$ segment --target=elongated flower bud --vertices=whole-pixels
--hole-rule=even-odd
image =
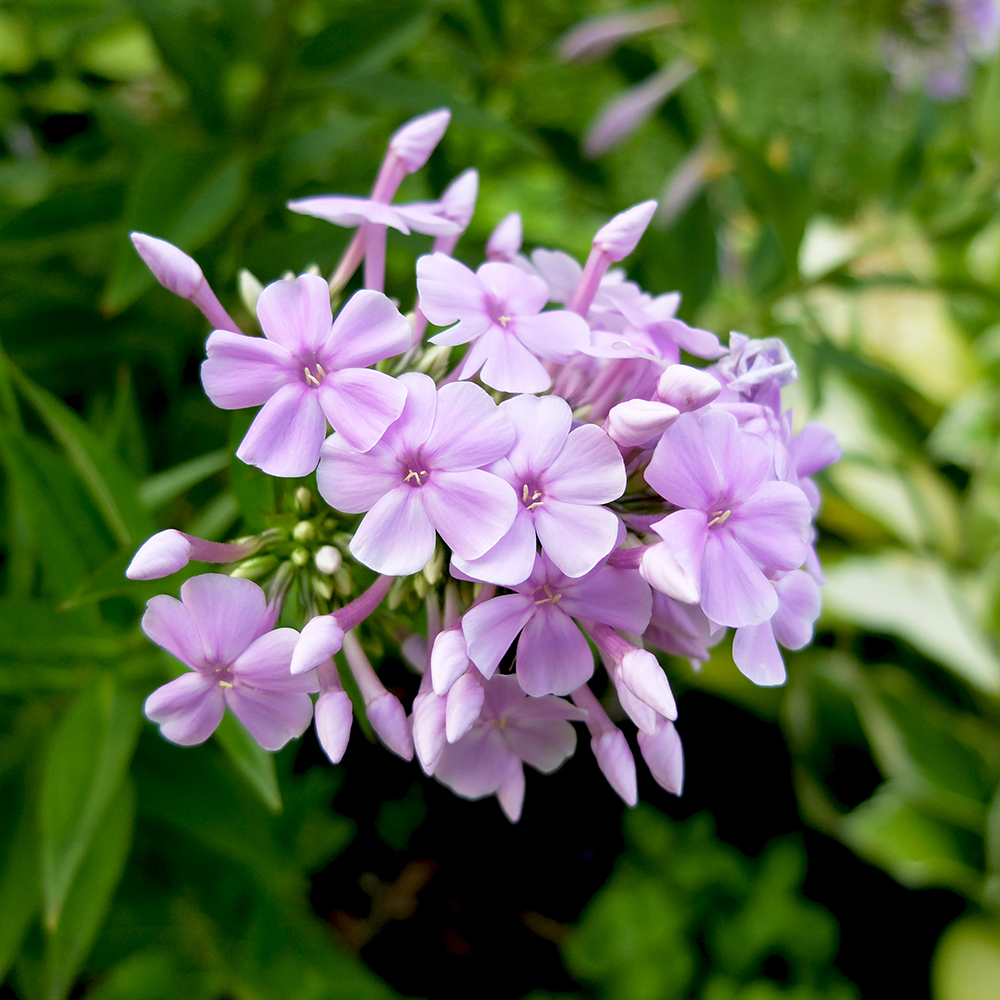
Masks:
[[[441,140],[450,123],[452,113],[446,108],[442,108],[413,119],[402,126],[394,133],[389,142],[389,153],[398,159],[407,173],[412,173],[424,166],[433,151]]]
[[[162,578],[182,569],[192,560],[214,563],[232,563],[254,554],[263,545],[263,539],[259,536],[239,542],[221,543],[207,541],[174,529],[168,529],[151,536],[137,551],[126,571],[127,578],[134,580],[150,580]]]
[[[591,747],[600,768],[611,786],[630,807],[637,804],[637,778],[635,761],[623,732],[613,724],[588,686],[584,685],[571,695],[573,702],[588,713],[586,723],[591,735]]]
[[[399,700],[385,689],[364,653],[360,643],[353,631],[344,635],[343,650],[351,671],[365,701],[368,718],[377,735],[386,747],[406,761],[413,758],[413,741],[405,710]]]
[[[486,245],[486,256],[489,261],[509,262],[517,255],[521,248],[523,236],[522,218],[518,212],[513,212],[504,218],[493,231]]]
[[[333,764],[339,763],[347,749],[353,718],[352,704],[349,697],[343,689],[338,672],[332,661],[328,661],[317,669],[321,692],[315,704],[314,711],[314,723],[318,740],[324,752]]]
[[[640,730],[638,734],[638,743],[642,754],[655,780],[665,789],[673,794],[678,795],[682,794],[684,770],[683,750],[680,738],[672,722],[666,719],[658,718],[655,733],[651,734]]]

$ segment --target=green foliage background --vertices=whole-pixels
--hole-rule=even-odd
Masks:
[[[431,198],[469,164],[481,171],[480,206],[458,253],[475,264],[492,227],[511,210],[523,213],[526,243],[586,254],[593,231],[617,210],[669,191],[685,167],[697,182],[682,211],[649,231],[628,269],[650,291],[681,290],[683,316],[713,330],[785,337],[801,366],[795,413],[827,421],[840,436],[846,458],[825,477],[820,546],[828,572],[822,644],[789,658],[790,683],[780,691],[753,689],[722,648],[700,676],[671,663],[677,687],[702,687],[784,727],[803,818],[910,887],[945,886],[967,898],[970,914],[948,931],[938,951],[934,995],[949,1000],[1000,994],[1000,659],[1000,203],[1000,61],[975,67],[968,96],[947,105],[895,87],[882,62],[882,39],[906,28],[895,2],[678,2],[679,22],[586,66],[560,64],[553,42],[582,16],[627,5],[563,0],[32,0],[0,2],[0,464],[3,535],[0,623],[0,978],[18,998],[153,998],[390,997],[394,992],[338,944],[308,906],[308,879],[352,841],[354,824],[329,808],[340,777],[330,768],[293,774],[294,749],[267,756],[231,720],[207,746],[182,752],[163,743],[141,717],[141,699],[174,669],[138,632],[139,613],[159,585],[124,585],[122,572],[137,544],[158,527],[174,526],[211,539],[239,533],[276,499],[233,460],[230,416],[208,405],[195,376],[206,330],[200,315],[156,286],[126,240],[132,228],[164,237],[196,256],[234,316],[250,321],[236,294],[237,269],[247,266],[263,283],[313,264],[332,270],[347,234],[284,209],[286,199],[322,192],[365,193],[391,131],[408,117],[447,104],[454,124],[426,170],[404,182],[403,200]],[[557,936],[579,988],[603,997],[852,997],[853,989],[832,967],[837,930],[829,915],[800,897],[802,848],[782,841],[752,862],[717,839],[707,818],[679,825],[644,807],[627,817],[625,853],[577,926]],[[665,107],[621,146],[594,162],[580,156],[580,138],[607,99],[681,54],[699,67]],[[390,240],[387,290],[411,307],[413,261],[429,242]],[[881,780],[870,797],[853,798],[843,760],[871,760]],[[792,978],[783,987],[761,976],[759,958],[776,949],[788,958]]]

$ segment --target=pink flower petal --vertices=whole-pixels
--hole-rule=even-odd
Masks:
[[[314,722],[317,738],[324,752],[333,764],[340,763],[348,745],[353,718],[352,704],[348,695],[342,690],[329,690],[320,695],[314,706]]]
[[[381,439],[389,425],[399,417],[403,410],[406,398],[406,389],[402,383],[386,374],[365,368],[350,368],[329,374],[317,391],[320,403],[327,420],[352,448],[362,452],[368,451]]]
[[[447,326],[459,320],[470,318],[480,319],[485,313],[485,288],[473,272],[458,261],[441,253],[418,258],[416,267],[417,283],[421,309],[430,322],[438,326]]]
[[[780,579],[775,585],[779,600],[779,608],[771,620],[776,640],[789,649],[798,650],[809,644],[813,635],[813,625],[821,612],[821,594],[816,581],[806,572],[797,570]]]
[[[261,405],[284,385],[293,381],[300,381],[293,357],[283,346],[260,337],[252,337],[225,331],[215,331],[209,337],[206,346],[208,358],[201,366],[201,380],[206,393],[215,405],[224,409],[237,409]]]
[[[435,777],[461,797],[475,799],[495,793],[508,778],[513,769],[520,766],[520,761],[507,747],[501,735],[494,726],[476,727],[457,743],[446,745],[441,754],[435,772]]]
[[[619,520],[615,513],[604,507],[562,502],[554,499],[544,501],[542,506],[531,512],[534,516],[534,526],[545,552],[556,566],[570,578],[583,576],[604,560],[617,544]]]
[[[758,686],[773,686],[783,684],[786,679],[786,673],[781,654],[778,648],[770,622],[765,622],[755,625],[748,625],[737,629],[734,636],[732,651],[734,660],[739,670]]]
[[[609,567],[602,567],[586,578],[568,582],[562,586],[563,598],[559,606],[565,613],[577,618],[599,622],[631,633],[640,634],[648,624],[652,606],[652,597],[649,587],[636,571]]]
[[[521,817],[526,787],[523,766],[518,762],[517,766],[512,768],[507,777],[497,790],[496,795],[503,812],[511,823],[517,823]]]
[[[557,499],[578,504],[602,504],[618,499],[624,492],[626,484],[626,473],[620,452],[609,436],[596,425],[582,425],[571,432],[562,451],[549,465],[546,475],[546,493]]]
[[[323,352],[334,368],[365,368],[381,360],[402,353],[410,347],[412,335],[409,325],[392,301],[380,292],[366,289],[357,292],[349,299],[335,319]]]
[[[778,601],[774,588],[733,537],[727,531],[709,531],[702,567],[702,586],[701,605],[706,615],[715,623],[737,627],[761,623],[771,618],[777,609]]]
[[[251,581],[209,572],[189,579],[181,586],[181,597],[202,639],[205,659],[210,665],[231,665],[255,639],[260,621],[266,615],[266,598],[261,588]]]
[[[680,795],[683,789],[683,777],[684,773],[683,750],[679,735],[671,722],[661,719],[657,721],[656,733],[639,732],[638,739],[640,750],[654,779],[665,789],[675,795]]]
[[[518,644],[516,677],[521,686],[529,696],[538,697],[549,694],[564,695],[571,693],[589,680],[594,671],[593,653],[580,630],[568,615],[552,605],[544,605],[525,625]]]
[[[545,774],[554,773],[576,750],[576,733],[569,721],[536,719],[513,716],[508,718],[507,724],[502,732],[502,736],[510,750],[525,762]]]
[[[481,470],[472,469],[464,472],[434,472],[421,489],[426,515],[451,549],[463,558],[474,559],[486,553],[513,524],[517,510],[517,499],[511,487],[497,477]]]
[[[281,345],[294,355],[317,352],[326,342],[333,323],[329,287],[325,279],[317,275],[305,274],[291,280],[278,280],[265,287],[258,298],[256,309],[261,328],[268,340]]]
[[[149,600],[141,624],[142,629],[151,641],[162,647],[192,669],[205,669],[205,649],[199,632],[189,608],[175,598],[165,595],[158,595]]]
[[[437,393],[437,408],[432,431],[426,439],[424,454],[433,467],[455,472],[465,469],[477,469],[505,455],[514,441],[515,431],[505,414],[482,388],[470,383],[454,382],[442,387]]]
[[[240,681],[260,690],[294,692],[315,692],[319,690],[318,679],[313,671],[303,672],[293,675],[289,670],[295,648],[300,639],[300,633],[291,628],[280,628],[268,632],[256,639],[232,664],[232,671]]]
[[[511,527],[491,549],[476,559],[463,559],[455,553],[452,557],[452,565],[469,578],[508,587],[516,586],[526,580],[531,573],[534,566],[536,550],[536,537],[532,519],[523,506],[519,505],[515,519]]]
[[[492,299],[497,309],[502,309],[508,317],[522,317],[536,314],[542,310],[548,299],[548,289],[544,281],[526,273],[515,265],[504,262],[487,262],[480,266],[475,274]]]
[[[469,610],[462,619],[462,628],[468,644],[468,654],[486,678],[491,677],[516,636],[527,623],[535,612],[535,607],[531,599],[520,594],[511,594],[489,600]]]
[[[259,467],[270,475],[292,478],[308,475],[316,468],[326,430],[326,419],[315,392],[303,383],[294,383],[283,386],[264,404],[237,450],[237,456],[245,463]]]
[[[422,569],[433,555],[435,543],[435,531],[426,511],[421,495],[426,491],[405,485],[396,488],[381,498],[364,517],[350,545],[351,552],[360,562],[382,574],[400,576],[415,573]]]
[[[518,395],[501,403],[499,408],[510,421],[515,429],[515,439],[506,457],[514,469],[521,474],[546,470],[564,448],[572,426],[572,414],[569,404],[561,397],[553,395],[541,397],[530,395]]]
[[[225,702],[214,677],[206,677],[196,673],[187,673],[154,691],[145,701],[144,712],[150,720],[160,725],[162,735],[170,741],[183,746],[190,746],[202,743],[211,736],[221,721],[225,710]]]
[[[715,465],[703,427],[694,414],[681,414],[663,434],[644,474],[646,481],[665,499],[681,508],[707,510],[721,494],[726,485]]]
[[[805,494],[793,484],[769,481],[753,497],[740,505],[733,513],[726,526],[750,557],[769,569],[790,570],[798,568],[805,560],[808,546],[807,535],[811,520],[811,509]]]
[[[471,670],[462,675],[449,690],[447,698],[446,717],[446,737],[448,743],[455,743],[467,733],[479,718],[485,696],[482,677],[477,670]]]
[[[613,728],[592,737],[591,747],[600,768],[611,786],[628,806],[635,806],[637,802],[637,775],[635,761],[627,740],[620,729]]]
[[[650,526],[665,540],[646,551],[641,558],[640,574],[652,587],[683,603],[696,603],[701,599],[703,557],[709,534],[706,515],[701,510],[680,510]]]
[[[313,702],[307,693],[260,691],[254,688],[238,684],[224,693],[227,704],[257,742],[266,750],[275,751],[281,749],[290,739],[300,737],[308,727],[313,717]]]
[[[576,313],[566,310],[555,310],[528,316],[518,316],[510,325],[519,340],[534,355],[563,364],[568,363],[576,353],[590,345],[590,329],[585,319]]]
[[[404,475],[393,451],[383,444],[376,444],[366,452],[357,452],[341,435],[334,433],[327,438],[323,445],[317,475],[317,485],[322,496],[335,508],[346,513],[360,513],[371,509],[380,498],[400,485]]]
[[[486,353],[480,374],[481,380],[492,388],[507,392],[544,392],[551,384],[551,378],[537,358],[518,340],[514,333],[494,326],[474,345]],[[463,379],[471,374],[468,360],[462,372]]]
[[[625,654],[622,658],[620,670],[621,679],[633,694],[652,708],[660,715],[669,719],[675,719],[677,715],[676,703],[663,669],[652,653],[641,649],[635,649]]]
[[[344,227],[353,228],[367,222],[394,227],[405,234],[409,234],[409,228],[398,212],[390,205],[362,198],[346,196],[317,196],[288,202],[287,207],[294,212],[322,219]]]

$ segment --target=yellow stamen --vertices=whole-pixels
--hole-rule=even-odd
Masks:
[[[529,488],[526,483],[523,487],[523,491],[522,498],[524,503],[527,503],[529,498]]]
[[[709,521],[707,526],[710,527],[716,524],[724,524],[731,514],[731,510],[727,510],[723,511],[713,512],[713,519]]]
[[[218,683],[219,687],[230,689],[232,689],[234,685],[229,682],[221,679]]]
[[[304,370],[305,378],[308,384],[317,387],[321,384],[320,380],[315,377],[307,366]],[[321,371],[319,366],[316,367]]]
[[[548,596],[543,599],[534,601],[535,606],[546,603],[556,603],[563,597],[562,593],[553,595],[553,594],[548,584],[544,584],[542,588]]]

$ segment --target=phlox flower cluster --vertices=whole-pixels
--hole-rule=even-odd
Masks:
[[[674,694],[658,652],[700,665],[730,628],[736,665],[754,684],[775,685],[786,679],[781,647],[798,650],[809,642],[820,607],[821,570],[813,546],[819,495],[811,477],[840,456],[833,435],[815,423],[796,430],[780,393],[798,374],[783,342],[731,334],[728,344],[676,317],[679,296],[648,294],[613,266],[633,252],[657,206],[647,201],[624,211],[598,231],[583,264],[555,249],[522,254],[520,217],[503,219],[487,244],[487,260],[474,270],[451,255],[474,212],[478,177],[468,170],[435,203],[392,204],[402,177],[421,168],[449,124],[443,109],[409,122],[394,135],[370,197],[318,196],[292,202],[289,208],[358,230],[332,277],[289,275],[264,287],[254,303],[260,333],[236,325],[187,254],[151,236],[133,233],[135,246],[163,285],[196,303],[213,325],[201,378],[208,397],[222,409],[260,407],[236,456],[272,476],[309,480],[285,485],[286,508],[261,535],[227,542],[206,541],[168,528],[139,549],[127,573],[133,580],[165,577],[195,559],[227,567],[184,582],[180,601],[164,595],[151,600],[142,624],[147,635],[189,669],[148,697],[145,712],[169,741],[188,746],[208,739],[228,706],[263,748],[275,751],[314,722],[319,743],[334,763],[346,752],[354,715],[362,711],[384,745],[467,799],[494,795],[512,822],[520,818],[525,792],[524,763],[547,775],[572,755],[583,731],[610,786],[629,804],[637,802],[636,748],[658,784],[680,795],[684,766]],[[413,308],[405,317],[383,291],[386,227],[433,235],[434,250],[416,260]],[[387,688],[365,650],[392,644],[420,678],[411,702]],[[365,286],[349,295],[344,290],[363,260]]]

